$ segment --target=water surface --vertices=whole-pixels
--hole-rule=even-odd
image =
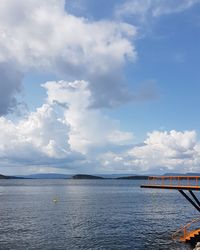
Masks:
[[[74,250],[79,249],[84,250],[88,249],[115,250],[124,250],[128,249],[139,250],[150,249],[154,250],[161,249],[165,250],[182,249],[191,249],[188,245],[175,243],[171,239],[171,234],[183,225],[199,215],[191,206],[177,191],[141,189],[140,184],[146,181],[122,180],[0,180],[0,249],[5,250],[9,249],[18,250],[38,249],[45,250]]]

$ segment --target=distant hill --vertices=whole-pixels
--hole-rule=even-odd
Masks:
[[[184,175],[189,176],[200,176],[200,173],[187,173]]]
[[[200,173],[183,173],[185,174],[181,173],[167,173],[162,176],[200,176]]]
[[[23,179],[23,178],[15,176],[8,176],[0,174],[0,179]]]
[[[148,179],[148,176],[125,176],[123,177],[117,177],[116,179],[132,180],[144,180]]]
[[[43,173],[45,174],[35,174],[24,176],[17,176],[20,177],[31,179],[69,179],[73,176],[64,174],[48,173]]]
[[[115,179],[119,177],[126,177],[130,176],[130,172],[129,174],[125,174],[121,173],[122,174],[99,174],[97,175],[106,179]]]
[[[72,175],[72,179],[105,179],[103,177],[91,175],[82,174],[78,174],[73,176]]]
[[[61,174],[47,173],[45,174],[35,174],[24,176],[18,176],[18,178],[22,178],[21,177],[29,179],[116,179],[139,180],[141,179],[142,180],[148,179],[148,176],[135,176],[125,175],[127,174],[123,175],[125,176],[117,174],[109,175],[102,175],[98,176],[94,175],[82,174],[71,175]]]
[[[78,174],[71,177],[74,179],[117,179],[132,180],[144,180],[148,179],[148,176],[126,176],[112,177],[114,178],[109,177],[105,177],[90,175],[80,174]]]
[[[103,179],[128,180],[144,180],[148,179],[148,176],[146,175],[138,175],[118,174],[100,174],[97,176],[98,175],[80,174],[73,175],[65,174],[49,173],[45,173],[43,174],[21,175],[17,176],[8,176],[0,174],[0,179]],[[167,173],[163,175],[155,175],[159,177],[166,176],[181,176],[185,177],[190,176],[200,176],[200,173]]]
[[[0,179],[10,179],[11,177],[3,175],[0,174]]]

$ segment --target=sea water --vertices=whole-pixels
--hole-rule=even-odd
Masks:
[[[31,249],[44,250],[86,250],[90,249],[95,250],[124,250],[128,249],[137,250],[155,250],[192,249],[188,245],[174,242],[171,238],[172,233],[185,224],[200,215],[176,190],[161,190],[141,189],[140,185],[146,181],[124,180],[0,180],[0,249],[5,250],[27,250]]]

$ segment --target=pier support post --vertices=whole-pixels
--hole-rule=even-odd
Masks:
[[[199,207],[200,207],[200,201],[198,199],[192,191],[193,190],[189,190],[189,192],[193,198],[196,202]]]
[[[183,190],[177,190],[193,205],[200,213],[200,206],[198,206],[186,193],[185,194]],[[195,195],[193,193],[192,197],[194,195],[196,199],[197,199]]]

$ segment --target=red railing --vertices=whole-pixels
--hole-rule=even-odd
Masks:
[[[199,231],[200,233],[200,218],[199,218],[192,220],[192,221],[179,229],[174,233],[173,232],[172,238],[173,240],[184,241],[185,241],[187,237],[191,235],[193,231],[194,232]]]
[[[199,186],[200,182],[200,176],[149,176],[148,179],[148,185],[152,185],[167,186],[179,186],[177,187],[185,186],[189,186],[194,187]]]

